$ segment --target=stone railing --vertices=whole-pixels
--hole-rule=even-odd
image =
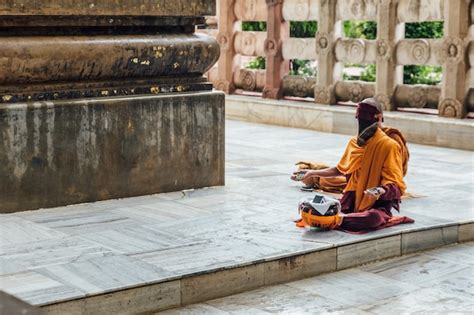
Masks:
[[[425,108],[438,109],[441,116],[462,118],[474,110],[474,4],[468,0],[315,0],[219,0],[217,21],[218,26],[217,39],[221,46],[221,56],[217,66],[209,72],[209,77],[216,88],[230,94],[237,89],[261,92],[264,98],[279,99],[286,96],[307,97],[314,98],[315,103],[328,104],[350,101],[357,102],[366,97],[375,97],[384,104],[386,110],[395,110],[399,108]],[[403,69],[404,65],[441,65],[443,69],[442,83],[437,86],[403,84]],[[444,21],[444,37],[440,39],[404,39],[405,24],[420,21]],[[377,21],[377,36],[375,40],[351,39],[342,37],[342,22],[348,20]],[[376,64],[376,83],[342,80],[342,63]],[[289,21],[318,21],[318,31],[314,38],[289,38]],[[317,61],[317,77],[308,77],[288,75],[290,59],[306,59]],[[242,69],[238,61],[241,56],[262,56],[266,58],[266,70]],[[240,26],[241,21],[266,21],[267,32],[243,32]]]

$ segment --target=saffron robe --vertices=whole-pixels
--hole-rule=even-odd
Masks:
[[[403,195],[406,189],[406,186],[403,179],[405,169],[402,148],[398,143],[379,128],[378,128],[374,135],[368,140],[367,144],[362,147],[357,145],[357,138],[352,138],[349,142],[343,155],[340,161],[336,167],[341,173],[349,178],[346,186],[344,192],[355,191],[355,205],[354,210],[357,212],[365,211],[371,209],[376,200],[369,194],[364,194],[364,191],[370,188],[395,184]]]

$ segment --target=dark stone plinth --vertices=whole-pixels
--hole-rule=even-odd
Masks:
[[[39,308],[32,306],[27,303],[16,298],[4,292],[0,291],[0,314],[17,315],[38,315],[45,314]]]
[[[204,22],[204,15],[215,14],[215,0],[112,0],[90,1],[60,0],[0,0],[0,212],[11,212],[85,202],[220,185],[224,184],[224,95],[212,92],[212,86],[203,75],[219,59],[220,49],[216,39],[195,32],[196,26]]]
[[[215,15],[215,0],[144,0],[106,0],[88,1],[66,0],[2,0],[0,3],[0,15],[10,15],[17,16],[21,15],[48,16],[194,16]]]
[[[149,194],[224,184],[224,95],[216,92],[197,92],[185,94],[146,95],[127,97],[108,97],[74,100],[21,103],[0,106],[0,212],[10,212],[114,198]]]

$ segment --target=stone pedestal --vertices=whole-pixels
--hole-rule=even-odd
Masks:
[[[216,41],[208,36],[194,33],[195,25],[204,22],[203,16],[214,14],[215,0],[177,1],[121,1],[119,5],[113,0],[78,5],[67,0],[30,0],[0,2],[0,212],[10,212],[99,200],[149,194],[224,184],[224,95],[218,92],[212,92],[212,86],[202,75],[218,60],[220,48]]]

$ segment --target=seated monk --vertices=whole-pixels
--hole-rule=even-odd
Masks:
[[[407,170],[408,152],[404,138],[399,131],[395,129],[382,127],[383,117],[382,107],[374,98],[368,98],[358,104],[356,117],[358,121],[359,128],[358,135],[350,140],[342,157],[336,167],[329,167],[309,165],[309,168],[320,168],[315,170],[306,170],[302,182],[308,186],[315,187],[327,191],[337,191],[343,187],[343,195],[340,201],[344,215],[338,217],[335,225],[344,230],[356,232],[372,230],[397,223],[412,222],[412,220],[407,218],[394,222],[391,211],[392,207],[398,211],[401,198],[405,191],[406,186],[403,178]],[[299,171],[293,175],[292,180],[297,175]]]

